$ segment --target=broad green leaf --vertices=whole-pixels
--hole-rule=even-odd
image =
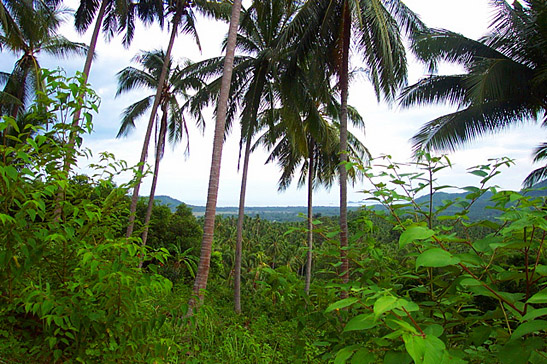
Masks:
[[[416,328],[409,323],[403,320],[395,319],[389,319],[391,320],[386,320],[386,324],[387,323],[389,327],[394,327],[394,325],[398,326],[402,328],[406,331],[417,334],[417,332]]]
[[[416,268],[422,267],[443,267],[458,264],[461,260],[458,258],[453,256],[451,253],[440,248],[433,248],[425,251],[416,259]]]
[[[530,348],[526,347],[525,342],[521,340],[511,340],[503,347],[502,347],[498,353],[498,358],[502,364],[527,364],[530,356],[531,352]]]
[[[352,345],[347,347],[340,349],[335,357],[334,364],[342,364],[346,363],[346,362],[360,346],[358,345]]]
[[[377,323],[373,314],[363,314],[356,316],[349,321],[344,328],[343,332],[363,330],[369,329],[377,325]]]
[[[543,320],[535,320],[533,321],[529,321],[522,324],[515,329],[511,336],[511,340],[514,340],[528,334],[547,330],[547,321]]]
[[[416,364],[440,364],[446,351],[444,342],[436,337],[428,335],[425,338],[421,336],[417,336],[409,334],[405,334],[403,337],[407,351],[414,360]]]
[[[547,303],[547,289],[543,289],[543,290],[535,294],[531,297],[529,298],[527,302],[529,303],[536,304]]]
[[[465,278],[461,280],[459,284],[462,286],[473,286],[471,287],[478,286],[482,286],[482,283],[476,279],[474,278]]]
[[[359,299],[354,297],[350,297],[350,298],[343,299],[334,303],[327,307],[327,308],[324,313],[327,313],[337,309],[341,309],[350,306],[355,303],[359,301]]]
[[[410,243],[416,240],[423,240],[432,237],[435,233],[434,231],[426,227],[422,226],[413,226],[410,227],[402,233],[399,239],[399,248],[401,249]]]
[[[534,319],[538,317],[546,316],[547,314],[547,306],[546,308],[536,309],[531,309],[531,306],[528,306],[528,312],[522,319],[522,321],[529,321]]]
[[[400,307],[401,305],[397,298],[393,296],[388,295],[386,296],[380,297],[374,304],[374,308],[373,308],[375,316],[377,317],[386,312]]]
[[[364,348],[360,348],[353,356],[351,362],[353,364],[372,364],[376,363],[376,357],[368,350]]]
[[[428,335],[429,336],[430,335],[435,337],[439,337],[443,334],[444,330],[442,326],[437,324],[432,324],[424,329],[424,333]]]
[[[536,273],[542,276],[547,276],[547,266],[545,265],[541,265],[541,264],[536,267]]]

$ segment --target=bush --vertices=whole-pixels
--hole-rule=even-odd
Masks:
[[[116,162],[109,154],[103,154],[100,163],[94,167],[97,176],[111,176],[107,178],[69,178],[74,154],[84,153],[79,149],[82,133],[91,131],[92,112],[97,110],[98,98],[85,84],[81,75],[71,78],[64,77],[61,72],[44,71],[46,91],[40,94],[30,114],[40,121],[41,126],[26,125],[21,131],[12,118],[3,115],[0,132],[13,128],[20,136],[5,135],[12,141],[0,146],[0,322],[1,331],[0,361],[13,363],[44,362],[143,362],[165,356],[168,344],[156,335],[165,319],[151,303],[151,298],[169,292],[172,286],[168,280],[156,274],[144,274],[137,267],[141,258],[150,259],[146,250],[135,241],[126,239],[121,232],[127,217],[127,189],[130,185],[115,187],[110,177],[127,169],[124,162]],[[82,111],[82,121],[72,126],[72,118],[77,108]],[[163,262],[167,253],[159,252],[152,257]]]

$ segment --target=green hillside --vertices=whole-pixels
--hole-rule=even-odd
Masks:
[[[276,206],[256,207],[250,206],[245,208],[246,215],[255,217],[255,216],[272,221],[296,221],[300,220],[302,215],[306,215],[307,211],[307,206]],[[468,215],[471,220],[492,219],[500,215],[499,211],[493,209],[490,200],[492,193],[487,191],[483,196],[476,201],[470,209]],[[448,201],[455,201],[459,199],[463,199],[469,192],[456,193],[436,192],[433,198],[433,207],[437,208],[443,205]],[[339,213],[339,206],[314,206],[314,215],[319,216],[337,216]],[[174,212],[177,206],[183,202],[169,196],[161,195],[155,197],[155,201],[161,204],[166,205]],[[536,196],[543,196],[547,195],[547,181],[534,186],[534,188],[526,192],[527,195]],[[230,216],[237,216],[238,212],[238,207],[216,207],[217,215]],[[192,210],[194,215],[198,217],[203,216],[205,212],[205,206],[188,205]],[[452,215],[461,210],[457,203],[442,211],[441,215]],[[427,195],[416,199],[417,203],[425,207],[429,205],[429,198]],[[349,207],[348,211],[356,211],[360,207]],[[372,207],[382,209],[383,207]]]

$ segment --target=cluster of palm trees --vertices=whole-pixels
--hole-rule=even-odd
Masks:
[[[547,102],[547,13],[545,0],[495,1],[497,15],[487,36],[476,41],[446,30],[429,28],[400,0],[331,0],[319,1],[277,0],[255,1],[241,10],[241,1],[171,0],[81,0],[75,15],[76,30],[83,32],[94,24],[89,46],[68,41],[57,33],[63,8],[60,0],[2,0],[0,4],[0,49],[21,56],[11,73],[0,73],[0,108],[2,115],[22,116],[33,92],[42,88],[37,54],[46,52],[59,56],[87,52],[83,73],[88,77],[100,31],[108,37],[121,32],[125,45],[131,42],[137,21],[170,26],[170,35],[166,50],[143,51],[133,59],[140,67],[127,67],[118,73],[118,94],[137,88],[149,89],[151,94],[129,106],[125,111],[118,136],[128,135],[139,117],[149,116],[138,169],[138,182],[133,191],[126,237],[133,236],[135,212],[150,142],[156,129],[154,174],[141,242],[146,245],[148,223],[152,209],[160,162],[167,141],[177,144],[187,136],[187,119],[191,118],[203,125],[202,109],[208,105],[217,104],[214,143],[201,255],[194,291],[199,298],[206,287],[211,252],[223,141],[237,119],[241,129],[240,152],[243,156],[239,222],[237,228],[235,264],[235,311],[241,311],[240,283],[242,231],[249,160],[252,151],[261,146],[270,151],[268,162],[277,162],[282,170],[279,186],[283,190],[299,173],[299,185],[308,185],[308,250],[306,272],[306,292],[310,289],[313,250],[312,191],[318,185],[331,186],[337,179],[340,187],[340,275],[344,283],[349,279],[347,208],[347,182],[358,178],[347,165],[348,158],[366,160],[369,156],[366,147],[348,131],[348,121],[362,128],[364,119],[348,103],[349,83],[352,77],[350,53],[362,60],[378,99],[398,100],[405,106],[426,103],[448,102],[460,106],[459,110],[426,123],[413,139],[416,150],[452,150],[478,136],[527,119],[544,118]],[[196,28],[196,13],[231,22],[225,43],[226,55],[194,63],[188,61],[175,66],[171,56],[177,34],[189,34],[200,44]],[[407,87],[407,61],[404,39],[408,39],[412,51],[434,71],[441,60],[464,65],[464,74],[445,76],[431,75]],[[533,172],[525,182],[531,184],[547,177],[547,166]],[[538,161],[547,158],[547,147],[546,143],[535,151]],[[74,123],[80,122],[76,113]]]

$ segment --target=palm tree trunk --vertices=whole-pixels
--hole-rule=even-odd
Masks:
[[[98,39],[102,25],[108,0],[102,0],[97,16],[89,47],[87,52],[86,59],[83,70],[84,81],[87,82],[88,80],[91,67]],[[79,107],[75,112],[72,123],[72,130],[70,134],[68,145],[69,151],[70,152],[74,149],[74,145],[76,136],[75,128],[78,126],[81,114],[81,110]],[[72,160],[70,154],[65,160],[64,171],[67,172],[70,167]]]
[[[237,232],[235,252],[235,263],[234,286],[234,309],[236,313],[241,313],[241,270],[243,229],[245,202],[248,167],[250,157],[251,139],[249,136],[246,142],[241,184],[239,205],[237,227]]]
[[[241,8],[241,0],[234,0],[232,7],[232,11],[229,29],[226,56],[224,62],[222,79],[219,97],[218,101],[211,167],[205,216],[203,237],[199,264],[194,285],[194,295],[202,302],[203,296],[203,291],[207,285],[213,237],[220,172],[222,151],[227,110],[227,105],[233,69],[233,65],[237,33]],[[189,303],[190,311],[190,315],[195,304],[195,299],[191,299]]]
[[[88,49],[83,71],[84,81],[87,82],[98,38],[102,24],[108,0],[103,0],[101,3],[92,35],[89,48]],[[63,172],[68,174],[72,164],[74,163],[74,157],[76,137],[78,133],[77,129],[79,125],[81,114],[81,108],[77,108],[72,119],[71,129],[69,133],[69,139],[67,145],[67,154],[65,157],[63,164]],[[54,221],[58,221],[60,219],[62,211],[61,202],[64,198],[64,191],[59,188],[55,201],[56,206],[54,212]],[[80,101],[79,104],[81,106]]]
[[[313,194],[314,164],[314,144],[313,139],[310,138],[309,155],[308,178],[308,209],[307,214],[308,222],[308,232],[307,241],[308,245],[307,260],[306,270],[305,293],[309,295],[310,286],[311,282],[312,268],[313,238],[313,225],[312,221],[313,217],[313,200],[312,202]]]
[[[146,245],[149,229],[149,224],[154,204],[154,199],[157,182],[159,173],[159,169],[160,163],[164,149],[165,143],[165,139],[167,127],[167,105],[162,106],[162,117],[160,125],[160,129],[156,148],[155,163],[152,182],[147,208],[144,221],[144,229],[142,235],[142,240],[141,247]],[[142,259],[139,266],[140,268],[142,265]]]
[[[345,163],[347,160],[347,122],[348,112],[347,108],[348,96],[348,80],[349,58],[349,44],[351,33],[351,21],[349,8],[347,2],[344,2],[343,23],[342,56],[342,60],[340,74],[341,101],[340,120],[340,159],[341,163],[339,168],[340,182],[340,249],[342,282],[345,284],[349,282],[349,261],[347,256],[348,240],[347,207],[347,173]],[[347,297],[347,291],[342,290],[342,298]]]
[[[129,219],[126,234],[128,238],[132,235],[134,228],[135,215],[139,194],[140,186],[145,165],[151,136],[155,118],[160,101],[165,81],[166,80],[170,57],[173,48],[174,42],[177,32],[178,24],[179,26],[183,6],[177,10],[172,22],[172,29],[168,46],[164,59],[162,68],[158,83],[158,86],[154,100],[144,140],[138,167],[137,180],[133,192],[131,201]]]

